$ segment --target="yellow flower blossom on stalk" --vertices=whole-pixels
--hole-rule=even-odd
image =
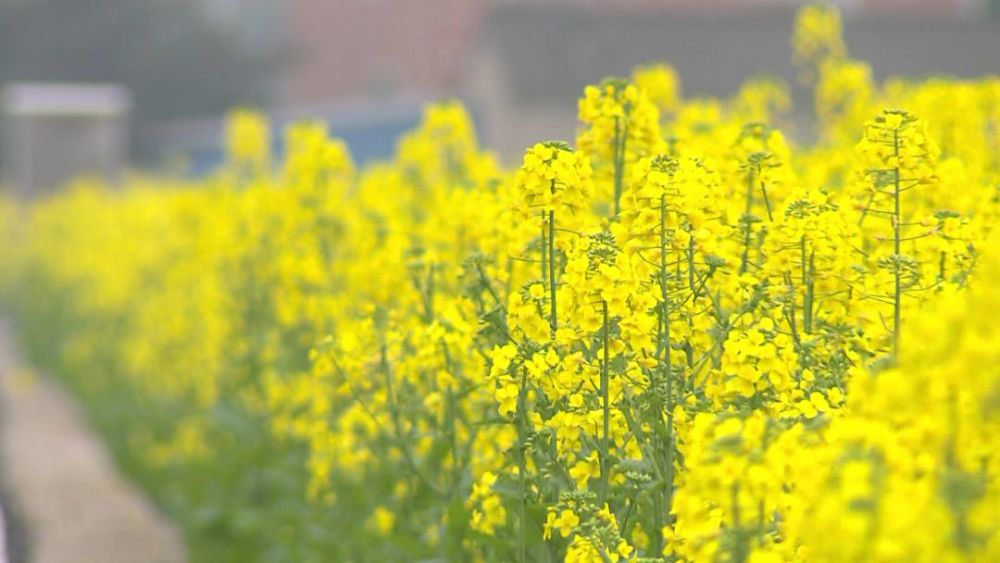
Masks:
[[[658,109],[662,118],[674,114],[681,102],[681,84],[679,75],[673,67],[664,63],[637,66],[632,73],[632,81]]]
[[[819,77],[815,90],[815,111],[818,119],[820,135],[825,138],[835,138],[843,140],[856,138],[860,130],[859,126],[874,109],[875,89],[871,68],[867,63],[848,59],[842,60],[826,60],[819,68]]]
[[[891,306],[891,332],[893,355],[898,351],[904,301],[909,296],[918,296],[943,284],[961,282],[963,277],[932,276],[926,270],[937,265],[940,274],[946,266],[961,272],[972,260],[972,240],[964,240],[956,224],[951,231],[954,252],[934,252],[928,255],[924,239],[934,239],[939,233],[949,238],[947,224],[960,216],[948,210],[929,210],[919,205],[920,191],[936,190],[937,178],[936,170],[939,148],[927,135],[924,123],[910,113],[899,110],[884,111],[866,125],[865,133],[857,148],[859,155],[859,190],[855,196],[860,209],[859,223],[869,228],[864,230],[866,261],[873,272],[863,280],[863,296]],[[934,219],[917,220],[922,212],[933,215]]]
[[[231,112],[227,117],[225,129],[225,145],[227,156],[233,167],[235,173],[245,181],[252,179],[261,174],[268,172],[270,166],[271,148],[271,134],[269,122],[266,117],[255,111],[248,109],[239,109]]]
[[[495,158],[490,154],[481,152],[478,146],[473,119],[463,105],[456,101],[447,101],[429,106],[417,130],[401,137],[398,146],[398,161],[401,168],[421,179],[424,188],[435,187],[442,183],[481,182],[491,174],[496,166]]]
[[[793,55],[793,62],[801,68],[801,78],[805,81],[811,81],[817,68],[825,61],[846,57],[847,50],[842,38],[842,20],[840,12],[833,7],[825,4],[811,4],[803,7],[796,14],[791,40]]]
[[[561,143],[540,143],[532,147],[526,152],[522,166],[517,175],[517,199],[513,203],[520,219],[524,220],[550,212],[558,213],[559,220],[571,227],[579,226],[581,221],[587,218],[589,203],[593,190],[593,183],[589,161],[585,155]]]
[[[624,181],[632,164],[639,158],[663,152],[664,142],[661,136],[659,111],[640,88],[623,80],[609,79],[596,86],[587,86],[579,103],[578,116],[583,128],[577,137],[577,144],[580,150],[588,155],[597,175],[598,202],[607,201],[613,214],[617,215]]]
[[[791,107],[791,100],[787,85],[782,82],[766,78],[749,79],[742,84],[737,94],[731,102],[733,113],[739,116],[744,122],[753,122],[774,123],[778,116],[788,111]]]

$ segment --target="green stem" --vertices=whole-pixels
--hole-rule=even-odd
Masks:
[[[814,252],[810,253],[807,260],[806,248],[807,248],[805,236],[802,236],[800,243],[800,251],[802,267],[802,283],[805,291],[803,301],[803,330],[806,335],[810,334],[812,330],[812,324],[814,293]]]
[[[761,184],[761,188],[763,199],[768,217],[768,220],[773,222],[773,217],[772,210],[768,195],[766,189],[766,185],[762,180]]]
[[[795,346],[800,352],[800,368],[796,372],[796,382],[800,384],[802,371],[806,367],[801,356],[802,344],[797,328],[796,315],[796,291],[791,273],[785,272],[784,277],[786,284],[789,288],[788,309],[785,313],[785,317],[789,324],[790,330]]]
[[[435,279],[435,267],[432,262],[429,266],[425,285],[426,287],[425,309],[426,321],[428,324],[432,322],[435,316],[434,305]]]
[[[872,205],[873,205],[876,194],[876,191],[873,190],[868,199],[862,210],[858,223],[858,227],[862,226]]]
[[[520,389],[518,399],[518,455],[520,499],[520,515],[519,544],[520,559],[522,563],[527,562],[527,512],[526,453],[526,378],[527,370],[522,368]]]
[[[603,425],[602,448],[600,464],[601,476],[600,500],[599,505],[603,505],[608,496],[610,441],[610,417],[609,394],[609,321],[608,306],[606,301],[602,301],[603,323],[603,359],[601,373],[601,391],[603,410]]]
[[[613,143],[614,179],[614,216],[617,217],[620,212],[620,199],[623,187],[625,151],[627,137],[626,134],[627,128],[621,124],[621,117],[615,117],[615,135]]]
[[[733,545],[732,560],[736,563],[742,563],[748,560],[749,552],[749,538],[742,528],[741,515],[739,500],[740,485],[736,481],[732,487],[732,516],[734,531],[737,536],[737,540]]]
[[[739,272],[741,274],[746,273],[749,265],[749,253],[752,231],[752,225],[751,221],[753,205],[753,193],[754,177],[753,168],[748,169],[746,197],[746,201],[745,212],[743,217],[744,225],[744,231],[743,250]]]
[[[687,226],[689,240],[687,249],[688,281],[688,285],[692,292],[694,298],[698,297],[699,291],[696,287],[695,282],[694,244],[694,234],[690,225]]]
[[[893,318],[894,322],[893,329],[893,356],[898,358],[900,336],[901,314],[901,277],[900,266],[901,244],[901,201],[900,171],[898,166],[899,146],[898,130],[894,130],[894,153],[897,159],[897,165],[894,170],[894,206],[893,219],[894,241],[894,307]]]
[[[541,258],[540,262],[541,266],[541,278],[545,284],[548,280],[547,263],[548,265],[547,250],[547,242],[546,217],[544,209],[541,213]]]
[[[447,493],[431,481],[429,477],[425,476],[408,446],[410,441],[408,437],[404,438],[402,422],[399,415],[401,411],[396,402],[396,395],[394,391],[393,378],[389,364],[386,344],[382,342],[380,353],[380,366],[385,379],[386,391],[386,397],[391,415],[396,441],[405,461],[416,478],[435,494],[441,497],[447,497]]]
[[[666,255],[667,251],[666,228],[667,211],[665,195],[661,194],[660,205],[660,263],[659,282],[661,294],[662,353],[661,365],[663,368],[666,380],[666,396],[665,401],[667,414],[666,443],[666,469],[662,492],[665,497],[665,507],[656,509],[656,523],[657,553],[662,552],[662,515],[664,511],[669,515],[672,510],[674,459],[673,412],[674,405],[673,396],[673,384],[671,354],[672,343],[670,327],[670,317],[669,294],[666,271]],[[661,504],[657,496],[657,505]]]
[[[550,295],[550,318],[551,328],[553,339],[558,328],[557,305],[556,262],[554,243],[555,236],[554,211],[549,211],[549,226],[548,249],[548,268]]]

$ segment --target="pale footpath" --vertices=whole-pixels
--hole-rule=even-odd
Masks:
[[[106,448],[85,421],[79,408],[56,382],[29,372],[20,361],[13,346],[9,327],[0,322],[0,473],[8,511],[15,509],[28,544],[29,563],[184,563],[185,557],[180,534],[139,489],[118,472]],[[5,558],[0,550],[0,563]]]

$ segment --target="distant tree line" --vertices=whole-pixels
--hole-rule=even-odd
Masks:
[[[215,114],[235,104],[255,104],[267,102],[270,80],[281,56],[276,49],[263,49],[206,17],[200,0],[0,0],[0,86],[14,81],[107,81],[121,83],[131,90],[134,103],[132,128],[136,156],[144,156],[151,150],[149,133],[154,124],[175,118]]]

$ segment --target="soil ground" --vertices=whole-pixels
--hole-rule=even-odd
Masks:
[[[141,491],[118,472],[106,448],[85,421],[80,411],[63,389],[53,380],[33,373],[18,359],[9,328],[0,323],[0,476],[5,514],[17,516],[16,538],[7,538],[9,545],[15,539],[21,546],[11,557],[13,563],[182,563],[186,560],[181,535]],[[4,563],[4,549],[0,549],[0,563]]]

